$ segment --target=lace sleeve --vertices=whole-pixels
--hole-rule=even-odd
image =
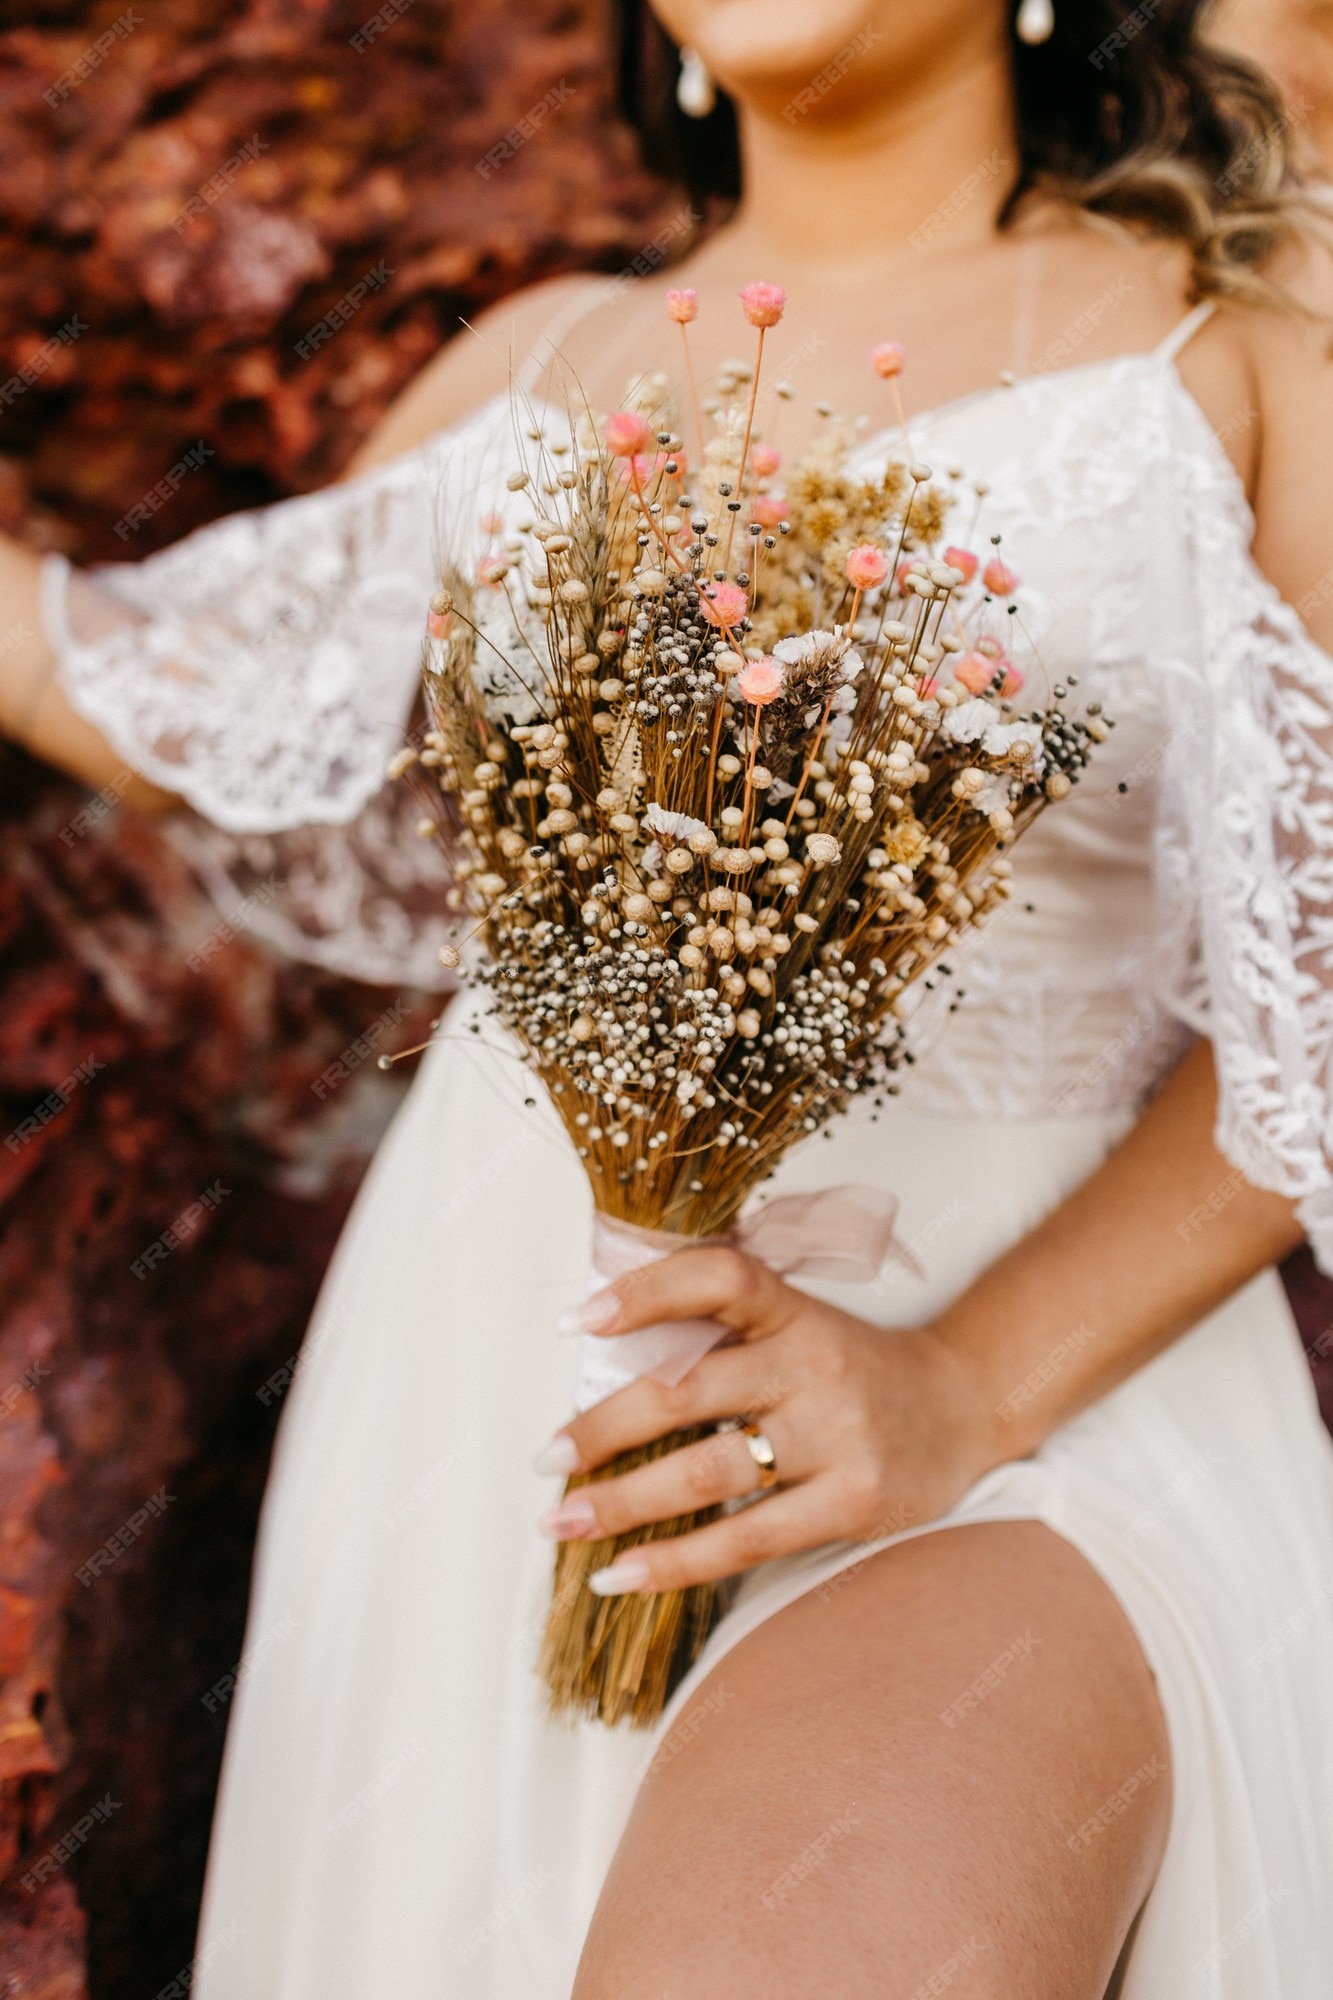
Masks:
[[[416,686],[425,613],[442,537],[467,540],[478,495],[506,431],[496,401],[441,437],[355,481],[254,511],[224,517],[143,562],[109,565],[80,577],[60,558],[47,559],[43,614],[68,697],[134,768],[231,833],[268,833],[305,824],[348,822],[380,786],[385,760],[400,739]]]
[[[171,817],[168,832],[203,877],[229,924],[256,932],[290,954],[374,984],[444,985],[435,953],[444,935],[446,874],[437,846],[413,837],[417,811],[405,787],[384,786],[385,762],[400,743],[417,694],[425,616],[443,545],[464,560],[479,529],[484,494],[506,461],[511,405],[504,395],[429,443],[352,482],[212,523],[156,555],[80,574],[58,556],[47,559],[43,580],[45,626],[69,700],[135,769],[194,808]]]
[[[1309,636],[1296,613],[1258,570],[1249,552],[1254,525],[1237,480],[1210,432],[1211,455],[1191,453],[1200,480],[1213,481],[1211,505],[1196,507],[1187,491],[1182,509],[1197,587],[1191,640],[1162,661],[1169,720],[1158,839],[1159,880],[1168,905],[1159,934],[1177,941],[1167,985],[1175,1010],[1212,1041],[1219,1080],[1218,1144],[1246,1180],[1293,1197],[1320,1267],[1333,1275],[1333,661]]]

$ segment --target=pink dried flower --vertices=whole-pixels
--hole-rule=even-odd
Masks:
[[[954,677],[971,695],[979,697],[995,689],[997,675],[1003,675],[997,690],[1002,696],[1009,697],[1020,692],[1024,684],[1024,675],[995,642],[983,642],[988,647],[985,652],[978,650],[961,655],[954,663]]]
[[[898,342],[887,342],[876,346],[871,350],[869,358],[872,369],[883,379],[892,379],[901,374],[905,366],[906,356],[904,347]]]
[[[736,678],[736,687],[744,700],[754,706],[761,707],[773,701],[782,691],[785,681],[784,669],[778,661],[769,655],[758,660],[749,662]]]
[[[608,416],[604,426],[604,438],[608,449],[615,457],[634,458],[648,451],[653,442],[653,435],[645,418],[636,412],[620,411]]]
[[[786,294],[783,287],[756,281],[745,286],[740,295],[744,312],[751,325],[762,330],[776,326],[783,316],[786,304]]]
[[[651,486],[662,477],[681,478],[685,465],[684,452],[673,450],[669,453],[656,449],[651,456],[640,453],[626,456],[621,464],[620,475],[623,482],[632,483],[636,478],[642,486]],[[667,474],[668,463],[676,468],[675,473]]]
[[[947,546],[943,552],[943,561],[962,573],[965,584],[970,584],[975,576],[978,568],[978,557],[971,551],[955,546]]]
[[[870,543],[855,546],[848,555],[845,566],[848,579],[857,591],[873,590],[885,581],[889,571],[889,559],[879,547]]]
[[[683,326],[694,321],[698,313],[698,291],[691,288],[669,290],[666,294],[666,304],[669,315],[677,323]]]
[[[1016,590],[1020,581],[1018,574],[1012,570],[997,556],[988,562],[982,574],[983,582],[987,590],[997,596],[1008,596]]]
[[[734,628],[748,613],[749,601],[745,590],[734,584],[721,583],[706,586],[701,596],[701,608],[707,621],[714,626],[726,629]]]
[[[448,636],[452,622],[452,611],[442,613],[431,611],[427,617],[427,628],[431,637],[437,639],[443,639]]]
[[[761,443],[754,446],[751,456],[752,467],[757,477],[764,478],[770,477],[778,470],[781,463],[781,454],[774,446]]]
[[[785,495],[760,495],[755,498],[752,504],[752,518],[765,529],[776,529],[788,516],[789,503]]]

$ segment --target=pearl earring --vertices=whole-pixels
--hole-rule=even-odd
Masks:
[[[1049,39],[1056,25],[1052,0],[1022,0],[1016,19],[1016,32],[1022,42],[1030,46],[1040,45]]]
[[[691,118],[706,118],[713,110],[716,103],[716,89],[712,75],[702,57],[693,48],[683,47],[680,54],[680,68],[677,86],[677,101],[681,111]]]

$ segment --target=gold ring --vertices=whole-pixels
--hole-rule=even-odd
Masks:
[[[774,1451],[771,1441],[765,1432],[750,1419],[741,1420],[737,1427],[759,1472],[759,1491],[765,1491],[776,1485],[778,1478]]]

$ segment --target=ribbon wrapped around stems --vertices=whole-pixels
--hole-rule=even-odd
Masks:
[[[728,1244],[757,1259],[779,1275],[859,1283],[874,1281],[891,1257],[919,1275],[921,1267],[912,1252],[893,1234],[899,1203],[887,1190],[851,1183],[812,1193],[781,1196],[755,1206],[728,1235],[699,1238],[656,1231],[597,1213],[594,1220],[591,1291],[681,1250]],[[580,1413],[643,1376],[675,1386],[704,1354],[727,1337],[727,1329],[712,1319],[661,1323],[619,1336],[580,1335],[576,1404]]]

